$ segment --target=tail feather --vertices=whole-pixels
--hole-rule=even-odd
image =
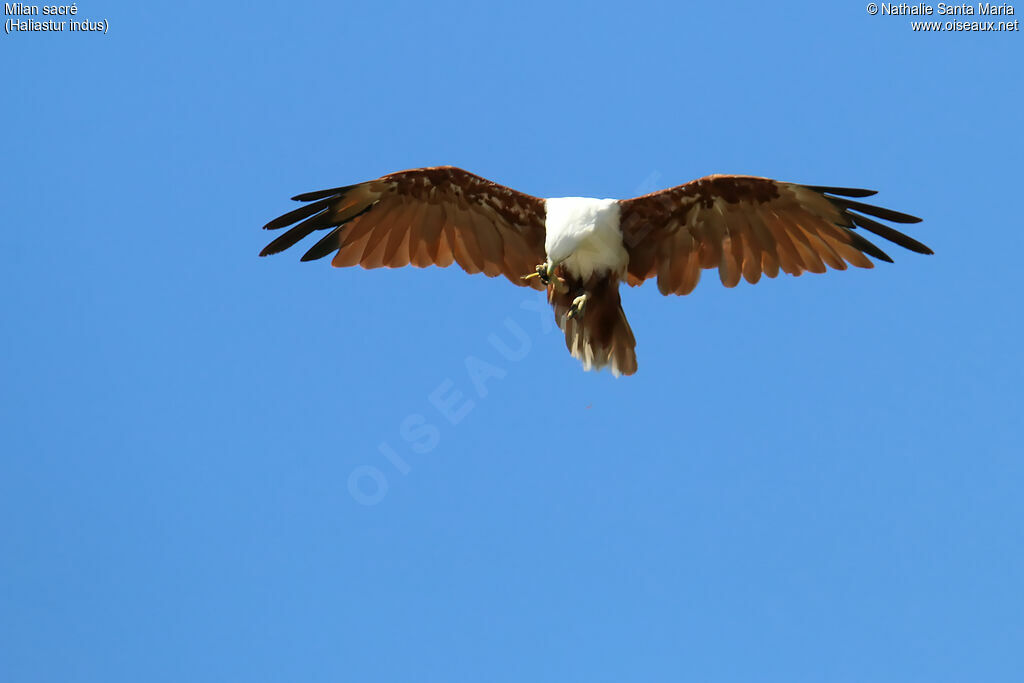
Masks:
[[[572,356],[580,360],[585,370],[601,369],[608,366],[615,376],[634,374],[638,368],[635,351],[636,341],[621,305],[617,279],[606,278],[587,289],[588,300],[581,316],[569,318],[568,313],[574,297],[570,294],[551,293],[550,298],[558,324],[565,334],[566,345]]]

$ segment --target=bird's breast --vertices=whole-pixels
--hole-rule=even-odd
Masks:
[[[625,270],[628,260],[619,225],[619,204],[617,200],[570,197],[546,199],[546,235],[545,246],[548,258],[561,264],[577,277],[588,280],[593,274],[609,271],[620,273]]]

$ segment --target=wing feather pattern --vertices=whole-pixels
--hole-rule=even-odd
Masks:
[[[393,173],[368,182],[296,195],[293,200],[310,202],[267,223],[264,229],[290,228],[266,246],[260,256],[281,252],[317,231],[330,230],[307,251],[301,260],[315,260],[333,254],[332,265],[339,267],[359,265],[365,268],[438,265],[444,268],[456,262],[469,273],[481,272],[490,277],[503,275],[516,285],[545,289],[537,279],[525,281],[520,278],[544,260],[544,200],[514,190],[455,167],[431,167]]]
[[[797,276],[806,271],[823,274],[828,269],[844,270],[850,265],[861,268],[874,267],[868,256],[891,262],[892,258],[861,234],[861,229],[917,253],[932,254],[931,248],[876,219],[899,224],[918,223],[921,218],[854,200],[876,194],[873,190],[824,186],[808,186],[751,176],[712,175],[672,188],[620,202],[623,239],[629,254],[628,281],[632,286],[656,276],[661,293],[688,294],[699,281],[700,269],[718,268],[720,280],[726,287],[734,287],[741,278],[756,284],[762,275],[773,278],[781,271]]]

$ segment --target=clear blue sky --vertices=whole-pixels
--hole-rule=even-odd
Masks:
[[[13,682],[310,681],[1013,681],[1024,667],[1024,464],[1020,448],[1021,350],[1021,34],[912,33],[907,17],[868,16],[862,3],[467,4],[463,3],[83,3],[78,18],[109,19],[108,35],[2,35],[3,83],[3,450],[0,473],[0,679]],[[298,262],[299,252],[260,260],[265,221],[291,208],[290,195],[438,163],[455,164],[535,195],[628,196],[720,171],[881,190],[878,203],[926,218],[910,232],[936,250],[930,258],[891,248],[896,264],[722,288],[712,274],[692,296],[663,298],[652,284],[623,292],[641,363],[635,378],[583,372],[536,307],[544,296],[454,269],[361,271]],[[518,345],[511,328],[526,335],[526,353],[508,360],[488,339]],[[495,373],[480,390],[468,376],[466,363]],[[435,406],[440,399],[465,413],[454,425]]]

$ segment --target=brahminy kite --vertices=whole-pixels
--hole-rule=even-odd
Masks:
[[[367,182],[297,195],[292,199],[309,203],[265,224],[265,230],[293,226],[264,248],[260,256],[278,253],[318,230],[329,231],[300,259],[308,262],[334,253],[332,265],[368,268],[459,264],[466,272],[505,277],[515,285],[545,290],[570,352],[587,370],[608,367],[617,376],[636,372],[635,339],[620,303],[619,286],[623,280],[633,287],[654,276],[661,294],[689,295],[698,283],[702,269],[717,268],[722,284],[733,288],[742,277],[755,284],[763,274],[774,279],[780,270],[795,276],[854,266],[873,268],[868,256],[891,263],[892,259],[860,233],[862,229],[919,254],[933,254],[927,246],[877,220],[915,224],[920,218],[852,200],[876,194],[872,190],[805,185],[743,175],[713,175],[631,199],[537,198],[455,167],[430,167],[397,172]]]

